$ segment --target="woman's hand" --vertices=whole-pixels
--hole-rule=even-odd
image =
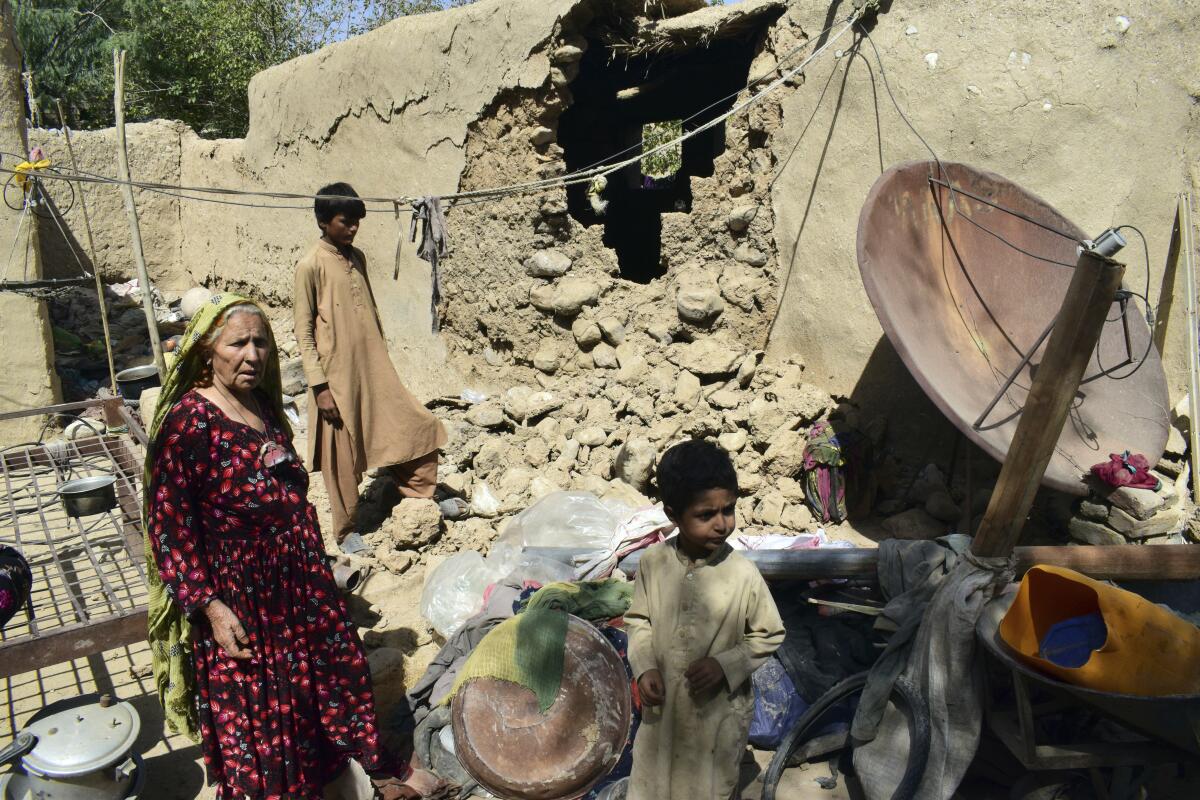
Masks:
[[[340,428],[342,424],[340,413],[328,384],[313,388],[318,412],[322,420],[336,428]]]
[[[665,686],[661,672],[657,669],[651,669],[643,673],[638,679],[639,694],[643,705],[650,706],[661,705],[665,699]]]
[[[688,682],[690,694],[696,696],[704,693],[715,687],[723,681],[725,677],[723,669],[718,661],[712,657],[705,657],[694,662],[689,666],[684,676]]]
[[[235,659],[247,659],[252,656],[252,652],[244,646],[249,644],[249,638],[244,628],[234,612],[220,600],[214,600],[205,607],[205,612],[213,632],[213,637],[217,644],[231,657]]]

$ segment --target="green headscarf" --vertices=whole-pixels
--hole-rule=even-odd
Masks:
[[[193,668],[191,625],[178,604],[171,599],[160,577],[149,539],[149,510],[151,497],[152,469],[158,453],[160,429],[169,411],[194,386],[205,368],[201,344],[227,309],[242,304],[259,305],[244,297],[229,292],[213,296],[193,316],[180,342],[160,393],[147,433],[149,440],[143,474],[143,531],[149,589],[148,608],[148,636],[156,685],[168,728],[175,733],[182,733],[199,742],[200,734],[197,713],[195,678]],[[283,412],[281,380],[277,349],[273,345],[259,388],[267,397],[275,418],[290,438],[291,431]]]

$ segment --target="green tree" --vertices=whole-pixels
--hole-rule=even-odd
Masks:
[[[256,72],[347,37],[365,32],[398,17],[464,4],[472,0],[13,0],[25,69],[32,72],[46,124],[57,124],[53,103],[60,99],[68,109],[68,122],[77,127],[100,127],[112,124],[112,49],[119,47],[129,50],[126,91],[129,119],[169,118],[183,120],[205,136],[243,136],[248,124],[247,85]]]
[[[23,67],[34,75],[37,101],[47,124],[58,125],[54,102],[61,99],[71,125],[86,127],[98,127],[113,124],[112,99],[113,82],[111,52],[114,47],[129,47],[134,37],[127,30],[126,6],[123,0],[13,0],[14,21],[23,56]]]

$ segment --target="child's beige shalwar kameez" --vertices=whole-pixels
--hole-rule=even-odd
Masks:
[[[322,420],[311,392],[309,401],[308,456],[310,468],[322,472],[329,493],[335,534],[339,542],[352,531],[362,473],[369,468],[392,467],[403,495],[432,497],[436,485],[437,451],[446,441],[445,431],[434,415],[410,394],[402,384],[390,359],[361,250],[352,249],[352,258],[347,258],[333,245],[320,239],[299,263],[296,270],[294,301],[295,332],[309,387],[328,384],[344,424],[336,428]]]
[[[736,787],[741,757],[746,745],[754,701],[750,676],[784,641],[784,628],[773,599],[756,567],[726,545],[705,560],[691,561],[672,540],[647,549],[639,564],[632,604],[625,618],[629,637],[628,657],[635,676],[657,667],[665,682],[665,704],[645,708],[633,750],[633,767],[627,800],[729,800]],[[721,664],[727,682],[697,698],[690,697],[684,674],[691,663],[711,655]]]

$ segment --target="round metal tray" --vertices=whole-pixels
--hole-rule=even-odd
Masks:
[[[471,681],[458,692],[452,703],[452,723],[457,756],[467,772],[491,793],[509,800],[572,800],[583,795],[615,766],[627,741],[631,720],[631,700],[629,680],[622,660],[614,648],[591,624],[570,616],[567,631],[562,683],[554,702],[545,714],[541,713],[534,693],[520,685],[488,678]]]

